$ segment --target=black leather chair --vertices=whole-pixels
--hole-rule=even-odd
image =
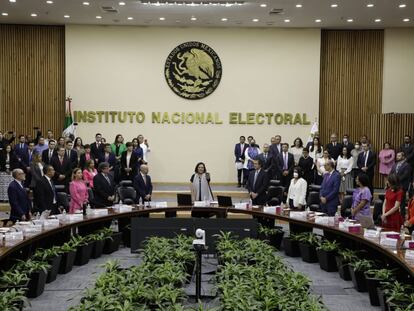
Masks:
[[[96,206],[94,195],[93,189],[89,188],[88,189],[88,200],[91,207],[91,208],[95,208]]]
[[[136,193],[135,189],[132,187],[124,187],[122,186],[118,188],[118,193],[120,201],[128,205],[131,205],[135,203],[137,194]]]
[[[312,184],[310,185],[309,186],[309,192],[320,192],[321,186],[322,185],[318,185]]]
[[[270,180],[269,185],[272,186],[280,186],[281,184],[280,180]]]
[[[342,202],[341,207],[341,214],[344,218],[348,217],[348,218],[352,216],[351,210],[352,204],[352,199],[353,199],[352,195],[345,195]]]
[[[64,208],[67,213],[69,210],[69,195],[65,192],[57,192],[56,195],[56,199],[58,208]]]
[[[57,193],[60,192],[65,192],[65,186],[63,185],[55,185],[55,189]]]
[[[320,211],[320,201],[319,192],[314,191],[310,191],[312,192],[309,192],[307,200],[307,205],[311,211]]]
[[[280,205],[280,202],[278,198],[272,198],[270,199],[269,199],[267,203],[269,207],[270,206],[276,206]]]
[[[353,193],[355,189],[347,189],[346,191],[346,195],[353,195]]]
[[[284,187],[280,186],[270,186],[268,189],[267,193],[268,199],[268,203],[271,199],[275,198],[278,199],[279,202],[281,202],[283,201],[283,197]]]

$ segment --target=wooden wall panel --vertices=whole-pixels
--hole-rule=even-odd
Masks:
[[[393,145],[398,147],[401,143],[404,135],[408,133],[412,135],[414,130],[414,114],[382,114],[382,84],[383,70],[384,36],[383,30],[361,30],[351,31],[323,30],[321,36],[321,62],[320,85],[320,135],[323,143],[329,142],[330,134],[336,131],[340,136],[348,132],[353,141],[358,140],[362,135],[366,134],[370,140],[376,153],[381,149],[384,141],[390,141]],[[374,182],[376,187],[383,187],[377,172]]]
[[[19,134],[34,134],[33,126],[38,126],[44,129],[51,129],[55,132],[55,136],[59,136],[63,129],[65,106],[65,31],[63,26],[4,25],[0,25],[0,129],[5,131],[14,130]]]

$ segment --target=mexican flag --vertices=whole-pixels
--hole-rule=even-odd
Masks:
[[[75,136],[76,127],[74,123],[73,118],[71,107],[71,102],[72,100],[69,96],[65,101],[65,116],[64,129],[62,133],[63,138],[64,137],[68,137]]]
[[[317,121],[315,119],[315,121],[312,126],[310,132],[310,136],[308,138],[308,142],[312,142],[314,137],[319,135],[319,125]]]

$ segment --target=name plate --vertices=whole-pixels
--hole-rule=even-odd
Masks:
[[[414,260],[414,250],[407,250],[405,253],[405,259],[413,261],[411,260]]]
[[[328,217],[320,216],[315,216],[315,222],[316,224],[327,225],[329,224],[329,219]]]
[[[194,201],[194,207],[208,207],[210,206],[210,202],[206,201]],[[166,205],[165,207],[167,207]]]
[[[66,215],[66,220],[71,223],[81,221],[83,220],[83,214],[69,214],[71,215]]]
[[[306,211],[304,212],[298,212],[294,211],[296,212],[291,211],[290,213],[290,217],[296,219],[301,219],[306,220],[307,216],[307,212]]]
[[[380,240],[380,245],[389,247],[396,248],[397,246],[398,240],[393,238],[389,238],[385,237]]]
[[[414,249],[414,241],[412,240],[405,240],[404,243],[404,247],[410,249]],[[414,251],[413,252],[414,254]]]
[[[97,216],[104,215],[108,215],[108,210],[106,209],[95,209],[91,210],[94,212],[92,214]]]
[[[121,213],[132,212],[133,207],[128,205],[122,205],[120,206],[119,207],[119,212]]]
[[[389,231],[387,232],[381,232],[381,238],[385,238],[385,237],[387,238],[398,239],[400,238],[400,234],[399,232]]]
[[[276,214],[277,210],[277,207],[275,206],[266,206],[264,207],[263,208],[263,212],[265,213],[272,214]]]
[[[366,229],[364,233],[364,237],[369,239],[378,238],[379,236],[379,235],[378,231],[374,230],[370,230]]]
[[[46,220],[39,219],[35,219],[37,220],[33,220],[33,222],[35,225],[39,225],[43,226],[45,221]]]
[[[59,227],[59,219],[48,219],[43,221],[45,222],[43,223],[45,228],[52,228]]]
[[[357,233],[361,232],[362,228],[363,227],[359,224],[351,224],[353,225],[349,225],[348,228],[348,232],[353,233]]]
[[[11,246],[23,240],[24,239],[23,232],[21,231],[17,232],[9,232],[5,233],[5,246]]]
[[[236,209],[247,210],[248,204],[249,203],[236,203],[235,206]]]
[[[168,207],[168,203],[165,201],[161,202],[156,202],[155,205],[156,208],[166,208]]]

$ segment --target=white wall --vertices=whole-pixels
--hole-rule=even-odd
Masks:
[[[399,113],[414,113],[414,28],[405,29],[399,28],[385,30],[384,47],[384,60],[383,83],[383,113],[388,113],[392,112]]]
[[[309,120],[313,122],[319,113],[320,31],[315,29],[251,29],[124,27],[100,26],[77,26],[67,25],[66,30],[66,91],[73,99],[73,110],[144,111],[148,120],[141,125],[125,123],[119,124],[79,123],[78,134],[91,143],[95,132],[101,132],[111,143],[118,132],[129,140],[141,133],[148,138],[152,151],[150,157],[150,169],[153,180],[160,182],[188,182],[197,161],[205,161],[214,182],[234,182],[236,178],[234,166],[233,148],[240,135],[253,135],[261,146],[276,134],[281,134],[284,141],[292,142],[296,136],[307,139],[311,125],[229,125],[228,112],[278,112],[307,113]],[[170,90],[164,78],[163,69],[166,58],[173,48],[186,41],[199,41],[207,44],[214,49],[221,59],[223,70],[222,80],[215,92],[203,100],[191,101],[180,98]],[[171,125],[152,124],[149,118],[152,111],[183,112],[219,112],[223,120],[223,125]]]

